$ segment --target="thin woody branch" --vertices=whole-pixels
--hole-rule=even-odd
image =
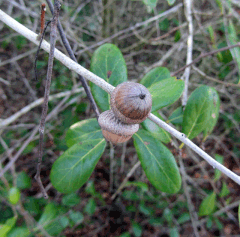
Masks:
[[[47,116],[48,106],[48,102],[50,91],[51,80],[52,74],[54,55],[54,53],[57,35],[57,25],[60,8],[60,4],[58,0],[55,0],[54,7],[54,14],[53,18],[51,22],[50,45],[50,51],[49,55],[48,66],[46,82],[45,89],[44,100],[41,118],[39,129],[40,136],[39,143],[38,159],[37,172],[35,176],[35,178],[37,181],[45,198],[49,198],[45,190],[41,181],[40,175],[43,152],[43,140],[45,125],[46,118]]]
[[[201,59],[218,53],[224,51],[237,47],[240,47],[240,42],[239,42],[236,44],[232,45],[221,48],[207,53],[203,53],[201,54],[195,59],[190,63],[179,69],[171,74],[171,76],[175,76],[177,75],[188,67],[189,67],[194,64],[201,60]]]

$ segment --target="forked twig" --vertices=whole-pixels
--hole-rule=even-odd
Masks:
[[[41,118],[39,129],[40,138],[39,141],[38,162],[37,167],[37,172],[35,176],[35,178],[43,194],[44,198],[48,198],[48,196],[45,190],[40,177],[41,167],[43,152],[43,138],[44,134],[45,122],[47,114],[48,106],[48,102],[50,90],[52,71],[53,67],[54,51],[56,42],[57,34],[57,25],[60,8],[60,1],[56,0],[54,2],[54,13],[53,18],[51,23],[50,44],[50,50],[48,64],[47,76],[46,81],[44,97],[44,101],[43,106]]]

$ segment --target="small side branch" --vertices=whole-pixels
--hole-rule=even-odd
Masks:
[[[39,129],[40,136],[39,143],[38,159],[37,172],[35,176],[35,178],[39,185],[43,194],[44,198],[48,198],[48,196],[44,188],[40,177],[41,167],[43,152],[43,139],[45,126],[45,122],[47,114],[48,108],[48,102],[50,90],[52,71],[53,67],[54,53],[57,35],[57,25],[60,8],[60,4],[58,0],[55,0],[54,7],[54,15],[51,23],[50,44],[50,50],[48,64],[47,76],[46,81],[44,99],[43,107],[40,124]]]
[[[175,76],[177,75],[188,67],[189,67],[194,64],[201,60],[201,59],[218,53],[219,52],[225,51],[236,47],[240,47],[240,42],[237,43],[237,44],[224,47],[207,53],[203,53],[201,54],[190,63],[179,69],[173,73],[172,72],[171,76]]]
[[[187,43],[188,47],[187,50],[187,60],[186,64],[190,64],[192,61],[193,42],[193,31],[192,12],[192,0],[184,0],[185,12],[186,17],[188,22],[188,26],[189,32]],[[190,73],[190,67],[187,67],[185,70],[184,77],[185,85],[182,97],[182,106],[185,107],[188,97],[188,88]]]

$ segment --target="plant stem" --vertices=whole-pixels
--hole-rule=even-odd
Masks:
[[[47,114],[48,108],[48,102],[50,91],[51,80],[52,74],[54,55],[54,53],[57,35],[57,24],[60,8],[60,4],[58,0],[55,0],[54,5],[54,15],[51,23],[50,44],[50,51],[49,55],[48,66],[46,82],[45,89],[44,100],[41,118],[39,129],[40,137],[39,142],[38,161],[37,168],[37,172],[35,176],[35,178],[38,183],[45,199],[49,198],[44,188],[40,177],[41,167],[43,152],[43,139],[45,126],[45,122]]]

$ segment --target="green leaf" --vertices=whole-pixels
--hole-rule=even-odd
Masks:
[[[177,221],[179,224],[182,224],[190,220],[190,216],[189,213],[185,213],[181,214]]]
[[[144,76],[140,82],[142,84],[146,87],[150,87],[151,85],[164,79],[170,78],[170,73],[168,69],[164,67],[157,67],[153,69]]]
[[[94,169],[104,150],[106,145],[105,139],[96,139],[92,140],[88,140],[85,142],[81,142],[72,146],[59,157],[54,163],[51,171],[50,178],[53,185],[59,192],[66,193],[70,193],[75,191],[79,189],[83,185],[84,185],[89,178]]]
[[[89,200],[87,204],[84,209],[84,211],[90,215],[93,215],[95,213],[96,207],[96,203],[94,199],[92,198],[90,199]]]
[[[123,198],[125,198],[127,200],[136,201],[140,199],[139,195],[134,191],[129,190],[125,190],[125,192],[124,190],[122,194]]]
[[[211,115],[209,120],[208,123],[207,127],[203,130],[204,138],[205,139],[213,130],[218,120],[220,107],[220,99],[217,92],[214,88],[211,88],[211,91],[209,91],[209,104],[210,102],[209,108],[210,106],[209,110],[211,111]]]
[[[23,171],[17,174],[17,187],[20,189],[27,189],[31,188],[31,178]]]
[[[141,202],[139,206],[139,211],[147,216],[152,216],[154,214],[154,210],[151,208],[147,206],[142,202]]]
[[[212,88],[207,86],[201,86],[197,88],[197,89],[193,91],[188,100],[183,115],[183,122],[182,127],[183,133],[185,133],[189,139],[191,139],[195,137],[200,133],[203,131],[207,131],[209,133],[213,128],[216,122],[216,117],[218,117],[218,113],[217,115],[215,108],[218,104],[216,100],[216,93],[215,89]]]
[[[155,123],[148,119],[146,119],[142,124],[144,129],[150,132],[152,136],[161,141],[161,142],[168,143],[171,141],[171,137],[169,133],[167,132],[162,128],[161,128],[155,124]],[[158,112],[154,112],[153,114],[162,120],[164,119],[159,115],[159,113]]]
[[[228,31],[228,40],[230,41],[231,45],[233,45],[239,42],[239,40],[235,29],[232,20],[230,20],[229,23],[229,25],[227,29]],[[240,83],[240,51],[239,47],[235,47],[235,48],[230,49],[230,51],[232,55],[232,56],[235,60],[237,62],[239,74],[239,79],[238,83]]]
[[[181,106],[179,107],[175,110],[173,112],[169,117],[168,120],[168,122],[178,125],[176,124],[182,124],[183,120],[183,110]]]
[[[214,180],[215,181],[217,181],[221,176],[221,171],[217,169],[215,169]],[[223,164],[223,157],[217,154],[215,156],[216,161],[217,161],[222,164]]]
[[[15,227],[17,228],[13,228],[8,234],[7,237],[28,237],[30,234],[29,230],[25,227]]]
[[[66,142],[68,147],[70,147],[79,142],[83,142],[83,141],[96,139],[103,138],[101,129],[97,121],[97,119],[93,118],[91,119],[83,120],[72,125],[66,134]]]
[[[222,189],[219,195],[220,197],[224,197],[227,196],[230,192],[228,188],[226,183],[224,182],[223,181]]]
[[[15,224],[17,219],[16,217],[13,217],[9,219],[4,223],[6,224],[0,225],[0,236],[3,237],[7,236],[7,233],[13,228]]]
[[[38,224],[43,226],[44,227],[45,227],[57,217],[57,206],[55,204],[51,203],[50,203],[46,205],[42,214],[38,222]]]
[[[21,194],[18,188],[16,187],[12,187],[9,191],[8,195],[9,201],[12,205],[16,205],[18,202],[21,196]]]
[[[179,233],[176,227],[172,228],[170,230],[170,237],[179,237]]]
[[[70,210],[69,216],[71,219],[75,224],[75,225],[77,224],[81,224],[83,222],[84,218],[83,214],[81,212],[77,212]]]
[[[176,0],[167,0],[167,1],[170,6],[174,4]]]
[[[53,221],[45,228],[48,233],[52,236],[56,236],[60,234],[69,224],[69,219],[65,216],[61,216],[54,219],[56,220]]]
[[[138,181],[134,181],[136,182],[133,181],[131,182],[127,182],[125,186],[136,186],[140,188],[141,190],[145,192],[148,191],[148,185],[145,183]]]
[[[142,0],[142,1],[147,7],[149,13],[153,12],[152,11],[156,6],[158,0]]]
[[[80,203],[80,197],[75,193],[72,193],[68,194],[64,196],[63,195],[62,202],[63,205],[71,207],[76,205]]]
[[[202,202],[199,209],[199,216],[204,216],[212,214],[215,208],[216,197],[216,193],[213,192],[213,193],[206,197]]]
[[[152,112],[153,112],[160,109],[161,108],[169,105],[172,104],[179,99],[183,91],[184,87],[184,81],[180,79],[176,79],[176,77],[170,77],[172,78],[165,79],[153,84],[148,89],[152,96]]]
[[[134,236],[139,237],[142,235],[142,228],[138,223],[134,222],[132,224],[132,228],[134,235]]]
[[[107,43],[99,47],[94,53],[91,60],[91,71],[98,76],[105,80],[112,85],[115,86],[127,80],[127,69],[125,61],[123,56],[121,52],[118,47],[112,44]],[[99,87],[93,83],[90,83],[91,90],[94,97],[98,106],[99,106],[101,110],[105,111],[109,109],[110,95]]]
[[[163,213],[163,214],[164,219],[169,223],[167,224],[171,224],[173,220],[173,216],[171,210],[168,208],[166,208]]]
[[[143,130],[139,130],[134,136],[134,145],[136,149],[137,153],[143,169],[147,177],[152,184],[155,188],[168,193],[174,193],[178,192],[181,186],[181,177],[175,160],[171,152],[158,140],[152,136],[147,132]]]

